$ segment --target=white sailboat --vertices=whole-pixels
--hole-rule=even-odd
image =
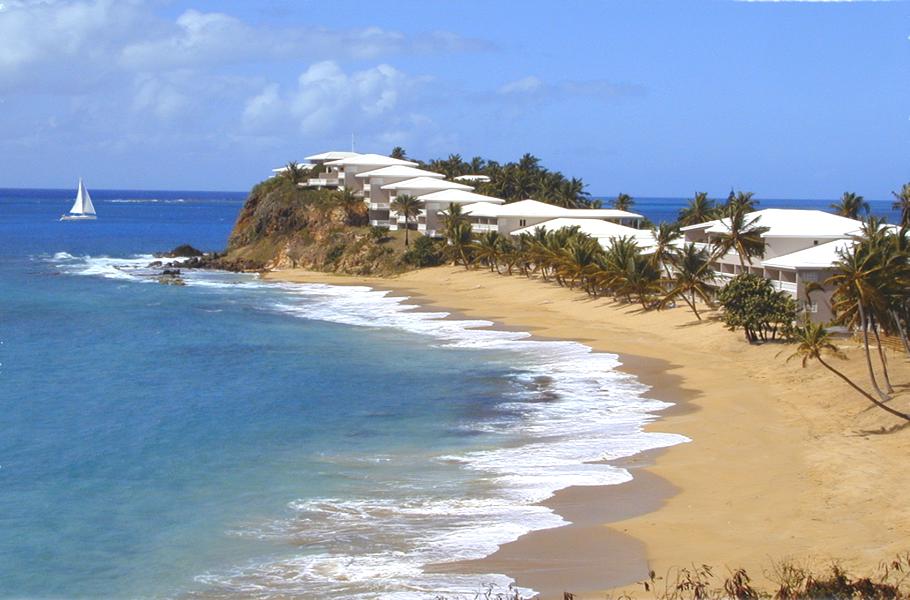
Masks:
[[[89,194],[81,178],[79,180],[77,196],[72,207],[68,213],[61,216],[60,221],[81,220],[92,220],[96,219],[96,212]]]

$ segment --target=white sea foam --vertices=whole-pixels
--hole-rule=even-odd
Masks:
[[[492,329],[490,321],[449,319],[447,313],[423,311],[405,299],[366,287],[262,282],[251,277],[187,271],[187,285],[215,289],[237,287],[263,293],[261,308],[303,318],[363,327],[400,330],[429,337],[434,345],[466,349],[480,349],[502,355],[512,374],[507,400],[499,405],[509,416],[466,425],[502,441],[474,451],[432,457],[426,467],[457,469],[476,483],[477,490],[451,489],[447,494],[417,487],[385,497],[301,499],[290,503],[291,517],[273,522],[249,524],[230,532],[235,536],[284,540],[305,549],[301,556],[263,560],[198,576],[206,597],[243,595],[255,598],[295,593],[307,597],[417,599],[439,594],[473,597],[480,582],[492,582],[504,590],[511,582],[505,575],[459,575],[426,573],[425,564],[480,558],[528,532],[565,525],[564,519],[537,503],[565,487],[620,484],[632,478],[627,470],[602,462],[688,441],[683,436],[643,431],[667,403],[648,397],[648,388],[632,376],[617,370],[620,357],[575,342],[533,340],[528,333]],[[75,258],[60,252],[53,259],[61,270],[77,274],[149,281],[147,268],[151,255],[126,259],[95,257]]]

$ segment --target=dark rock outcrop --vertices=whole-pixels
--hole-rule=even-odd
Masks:
[[[155,254],[156,257],[161,258],[175,258],[196,257],[200,257],[204,255],[203,252],[188,244],[183,244],[176,247],[169,252]]]
[[[185,260],[158,264],[165,269],[216,269],[245,272],[287,268],[301,268],[319,271],[366,275],[390,275],[414,268],[405,261],[403,248],[390,237],[369,234],[367,205],[360,199],[336,191],[300,189],[287,178],[275,177],[262,182],[253,188],[238,216],[224,252],[204,254],[188,245],[179,246],[162,258],[190,257]]]

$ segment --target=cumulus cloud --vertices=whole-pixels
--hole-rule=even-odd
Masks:
[[[258,131],[285,126],[289,121],[295,123],[301,132],[307,134],[323,134],[342,126],[350,130],[361,128],[375,130],[395,127],[398,122],[401,97],[415,90],[426,79],[407,75],[387,64],[382,64],[363,70],[347,73],[334,61],[324,61],[312,65],[298,77],[296,88],[283,92],[277,84],[269,84],[247,101],[244,111],[244,122],[248,129]]]
[[[58,2],[47,0],[42,2],[5,2],[0,15],[0,91],[7,90],[30,91],[36,88],[54,90],[81,88],[95,83],[110,73],[110,57],[127,36],[136,31],[140,14],[134,1],[97,0],[92,2]]]
[[[490,43],[443,31],[409,34],[372,27],[344,30],[304,25],[292,27],[250,24],[226,13],[186,10],[174,20],[162,19],[153,12],[151,3],[140,0],[5,0],[0,7],[0,90],[19,90],[44,86],[59,88],[74,87],[85,81],[96,82],[112,74],[220,66],[246,62],[270,61],[307,62],[329,59],[376,59],[386,55],[466,52],[491,49]]]

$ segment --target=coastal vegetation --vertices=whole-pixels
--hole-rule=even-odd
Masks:
[[[838,600],[864,599],[871,600],[907,600],[910,596],[910,553],[904,553],[882,562],[874,572],[859,576],[852,574],[838,562],[817,566],[804,565],[791,560],[773,562],[765,575],[770,585],[763,586],[755,582],[746,569],[740,568],[720,570],[706,564],[693,564],[689,566],[670,568],[663,576],[652,570],[648,572],[648,578],[636,584],[640,594],[633,589],[614,594],[604,593],[605,599],[630,600],[645,598],[656,600]],[[501,590],[491,584],[486,584],[473,596],[474,600],[526,600],[513,585]],[[577,595],[571,592],[563,592],[562,600],[577,600]],[[450,596],[436,595],[433,600],[457,600]]]
[[[605,297],[649,311],[685,305],[697,320],[720,319],[730,330],[741,330],[749,344],[793,340],[807,359],[821,361],[823,356],[839,356],[830,348],[830,326],[857,333],[863,347],[868,383],[877,402],[887,404],[894,392],[884,340],[897,340],[910,356],[907,332],[910,316],[910,183],[894,194],[894,208],[901,211],[901,226],[891,226],[868,214],[869,206],[862,196],[848,191],[830,208],[842,216],[865,219],[862,233],[840,251],[830,277],[807,287],[806,305],[819,290],[831,290],[834,319],[828,328],[810,329],[796,301],[747,268],[766,251],[762,234],[768,230],[753,213],[759,204],[751,192],[732,190],[724,202],[713,201],[706,193],[696,193],[674,222],[653,226],[654,244],[645,251],[633,236],[614,238],[605,244],[573,227],[548,232],[542,228],[516,236],[492,231],[475,234],[460,204],[451,204],[442,215],[441,240],[411,231],[422,207],[418,199],[404,194],[394,199],[394,208],[406,226],[400,232],[369,226],[366,204],[349,192],[305,189],[297,185],[311,173],[292,161],[276,176],[255,186],[239,216],[225,252],[211,261],[197,257],[188,265],[253,270],[294,267],[349,274],[386,276],[448,262],[469,269],[480,267],[501,274],[536,278],[581,291],[592,298]],[[503,164],[477,157],[467,161],[456,154],[419,164],[452,178],[462,175],[484,175],[490,180],[477,182],[479,192],[513,201],[532,196],[566,207],[598,206],[585,191],[584,182],[544,168],[537,157],[527,153],[517,161]],[[723,218],[729,227],[706,244],[681,243],[681,226]],[[718,257],[735,253],[743,273],[722,282],[712,266]],[[633,207],[634,199],[622,192],[609,204],[624,211]],[[860,384],[848,381],[858,394],[868,395]],[[403,148],[395,148],[391,155],[406,158]],[[817,341],[808,344],[810,333]]]
[[[423,260],[409,253],[407,231],[391,232],[385,229],[377,231],[369,227],[366,207],[362,200],[347,192],[302,189],[296,184],[300,176],[290,164],[281,175],[262,182],[251,191],[229,238],[226,251],[209,260],[198,261],[190,266],[205,266],[237,270],[257,270],[294,267],[331,272],[387,276],[420,266],[435,264],[426,258],[426,246],[422,247]]]
[[[482,175],[488,177],[490,181],[478,183],[476,192],[482,194],[504,199],[507,203],[534,197],[555,205],[571,208],[592,206],[592,202],[582,180],[574,177],[568,178],[559,171],[551,171],[542,166],[540,159],[527,152],[518,161],[502,164],[494,160],[488,160],[476,155],[467,162],[458,154],[452,154],[444,159],[435,159],[425,162],[418,161],[421,168],[444,174],[449,179],[467,175]]]

